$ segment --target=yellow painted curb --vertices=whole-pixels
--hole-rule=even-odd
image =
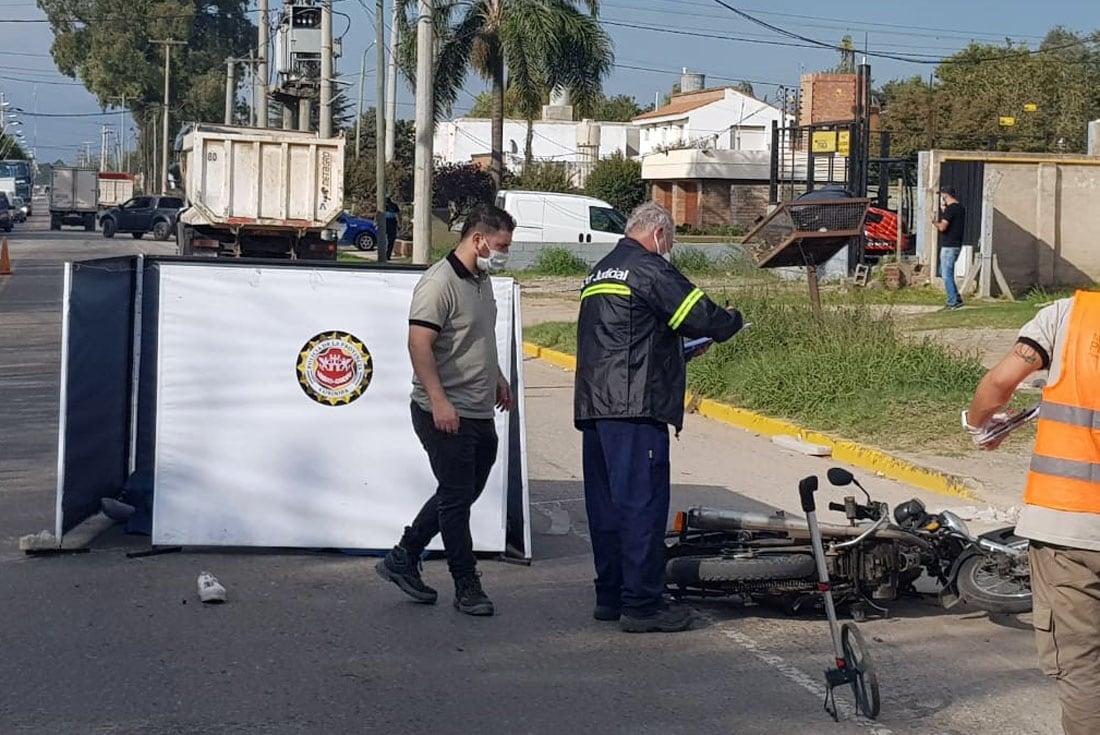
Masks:
[[[962,477],[920,466],[908,461],[894,457],[879,449],[849,441],[839,440],[821,433],[804,429],[790,422],[766,416],[708,399],[699,399],[694,409],[699,415],[766,436],[789,435],[810,443],[828,446],[832,451],[832,457],[840,461],[875,472],[884,477],[899,481],[924,490],[958,498],[973,499],[973,494]],[[536,358],[568,370],[576,370],[576,360],[574,356],[530,343],[523,342],[524,356]],[[690,406],[695,400],[690,395],[685,402]]]

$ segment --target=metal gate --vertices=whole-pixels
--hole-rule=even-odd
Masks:
[[[978,246],[981,234],[981,218],[984,181],[984,161],[946,161],[941,164],[939,182],[941,187],[950,186],[955,189],[956,197],[965,209],[966,216],[963,234],[963,245]]]

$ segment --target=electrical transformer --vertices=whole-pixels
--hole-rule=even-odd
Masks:
[[[322,48],[321,27],[321,5],[301,4],[285,6],[276,35],[276,70],[278,74],[278,86],[283,87],[294,86],[310,82],[319,82],[321,75],[321,52]]]

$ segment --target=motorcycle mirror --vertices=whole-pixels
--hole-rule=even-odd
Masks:
[[[840,467],[833,467],[828,469],[827,473],[827,477],[830,483],[835,486],[845,486],[850,484],[854,481],[854,477],[852,473]]]

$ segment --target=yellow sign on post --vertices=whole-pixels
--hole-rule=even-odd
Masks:
[[[843,156],[848,156],[850,151],[850,131],[840,131],[838,134],[837,149],[837,153]]]
[[[999,119],[999,125],[1002,127],[1010,127],[1015,125],[1015,118],[1010,116],[1000,116]]]
[[[817,153],[831,153],[837,151],[837,135],[835,131],[819,131],[812,134],[812,152]]]
[[[1023,108],[1025,112],[1036,112],[1038,109],[1038,105],[1034,103],[1026,103]]]

